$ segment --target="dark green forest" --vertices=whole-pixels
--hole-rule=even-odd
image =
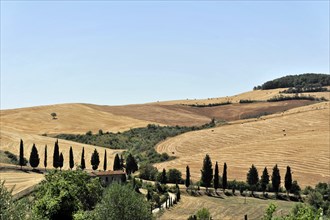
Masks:
[[[293,87],[298,88],[303,91],[303,90],[307,90],[308,87],[310,91],[311,90],[314,90],[310,88],[324,86],[329,86],[330,84],[330,75],[328,74],[304,73],[306,74],[294,75],[290,75],[279,78],[272,80],[266,82],[261,85],[257,86],[254,87],[254,90],[260,89],[264,90],[280,88],[288,88]]]

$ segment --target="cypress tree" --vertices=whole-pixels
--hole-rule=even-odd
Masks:
[[[265,167],[263,171],[263,174],[262,174],[260,182],[261,182],[261,187],[263,192],[263,196],[264,194],[266,189],[268,184],[269,184],[269,176],[267,168]]]
[[[177,194],[176,192],[177,201],[180,201],[181,197],[181,194],[180,189],[177,183],[176,186]]]
[[[285,186],[287,193],[288,196],[292,187],[292,176],[291,169],[288,165],[287,168],[285,176]]]
[[[59,148],[58,141],[57,139],[54,146],[53,161],[53,167],[57,169],[59,166],[59,156],[60,158],[59,152]]]
[[[59,162],[58,162],[60,169],[61,170],[63,166],[64,160],[64,158],[62,153],[61,151],[59,158]]]
[[[33,144],[29,160],[29,162],[31,166],[34,170],[37,166],[38,167],[40,161],[37,149],[35,145],[36,144]]]
[[[105,149],[104,157],[104,161],[103,170],[106,171],[107,169],[107,153]]]
[[[83,146],[82,152],[81,161],[81,165],[80,166],[83,171],[86,167],[85,162],[84,152],[84,148]]]
[[[69,157],[69,164],[71,171],[74,166],[74,158],[72,146],[70,146]]]
[[[251,192],[252,190],[252,196],[253,194],[253,193],[256,188],[256,186],[259,180],[258,172],[256,167],[252,164],[251,168],[250,168],[248,173],[247,174],[247,182],[250,186]]]
[[[22,166],[25,166],[26,165],[24,159],[24,148],[23,141],[21,138],[20,142],[20,146],[19,157],[19,164],[21,167],[22,170]]]
[[[223,190],[225,193],[225,191],[227,187],[227,166],[225,162],[224,164],[223,172],[222,179],[222,184]]]
[[[44,158],[44,165],[46,171],[47,163],[47,145],[45,145]]]
[[[202,177],[201,179],[206,188],[206,191],[208,191],[208,187],[210,187],[213,177],[213,172],[211,159],[207,153],[203,161],[203,167],[201,171]]]
[[[163,169],[160,182],[163,184],[166,184],[167,182],[167,180],[166,171],[164,167]]]
[[[95,170],[98,168],[100,162],[99,158],[99,154],[96,149],[95,149],[92,155],[91,160],[92,169]]]
[[[126,172],[129,174],[133,173],[138,170],[138,166],[136,161],[134,157],[133,158],[132,154],[130,154],[127,156],[126,163]]]
[[[120,169],[123,170],[124,168],[124,160],[122,155],[121,153],[120,160]]]
[[[118,154],[116,154],[114,160],[113,170],[120,170],[121,169],[121,165],[120,160]]]
[[[275,192],[277,196],[279,189],[281,183],[281,179],[280,172],[278,168],[277,164],[276,164],[273,169],[272,176],[272,183],[273,189]]]
[[[219,187],[219,172],[218,165],[217,161],[215,166],[214,181],[214,185],[213,183],[215,191],[216,193],[217,191],[217,190]]]
[[[190,169],[188,165],[186,168],[186,178],[185,183],[187,190],[190,185],[190,181],[191,183],[190,178]]]

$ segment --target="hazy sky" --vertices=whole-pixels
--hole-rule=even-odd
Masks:
[[[60,103],[89,103],[114,105],[178,99],[215,97],[231,95],[250,90],[256,85],[284,75],[310,72],[329,73],[329,1],[250,1],[199,1],[160,1],[156,2],[146,1],[97,1],[1,1],[1,109]]]

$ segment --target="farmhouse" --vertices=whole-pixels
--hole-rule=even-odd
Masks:
[[[95,177],[99,177],[101,181],[104,185],[109,185],[114,182],[119,183],[125,182],[126,180],[126,173],[123,171],[119,170],[115,171],[110,171],[111,170],[107,171],[103,171],[95,172],[95,171],[90,173],[90,176]]]

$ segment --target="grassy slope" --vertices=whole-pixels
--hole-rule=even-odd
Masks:
[[[182,195],[181,200],[178,204],[169,210],[166,210],[162,216],[158,219],[164,220],[175,219],[187,219],[191,215],[196,213],[199,209],[203,208],[208,208],[210,212],[213,219],[244,219],[244,215],[247,214],[249,219],[261,219],[266,209],[271,202],[275,203],[278,207],[275,215],[282,215],[288,214],[290,210],[295,203],[292,202],[282,201],[265,200],[252,198],[246,198],[246,205],[244,202],[244,197],[239,196],[225,197],[224,199],[220,198],[211,197],[205,196],[197,197]]]
[[[313,185],[320,181],[330,181],[329,164],[330,164],[329,115],[329,102],[315,104],[290,110],[280,114],[262,117],[262,119],[256,120],[257,119],[236,122],[232,125],[225,126],[211,129],[187,133],[170,139],[159,144],[156,149],[159,153],[166,152],[170,155],[174,155],[178,157],[177,159],[156,165],[159,169],[166,168],[177,168],[185,174],[185,167],[189,164],[191,174],[194,181],[199,180],[200,176],[200,171],[205,154],[209,154],[213,162],[218,161],[221,165],[226,161],[228,166],[228,178],[233,179],[246,180],[246,174],[251,164],[255,164],[259,171],[260,176],[263,168],[267,166],[270,173],[273,166],[277,163],[280,169],[283,180],[285,173],[285,166],[290,165],[293,172],[293,179],[297,180],[300,185]],[[220,169],[222,172],[222,165]]]

